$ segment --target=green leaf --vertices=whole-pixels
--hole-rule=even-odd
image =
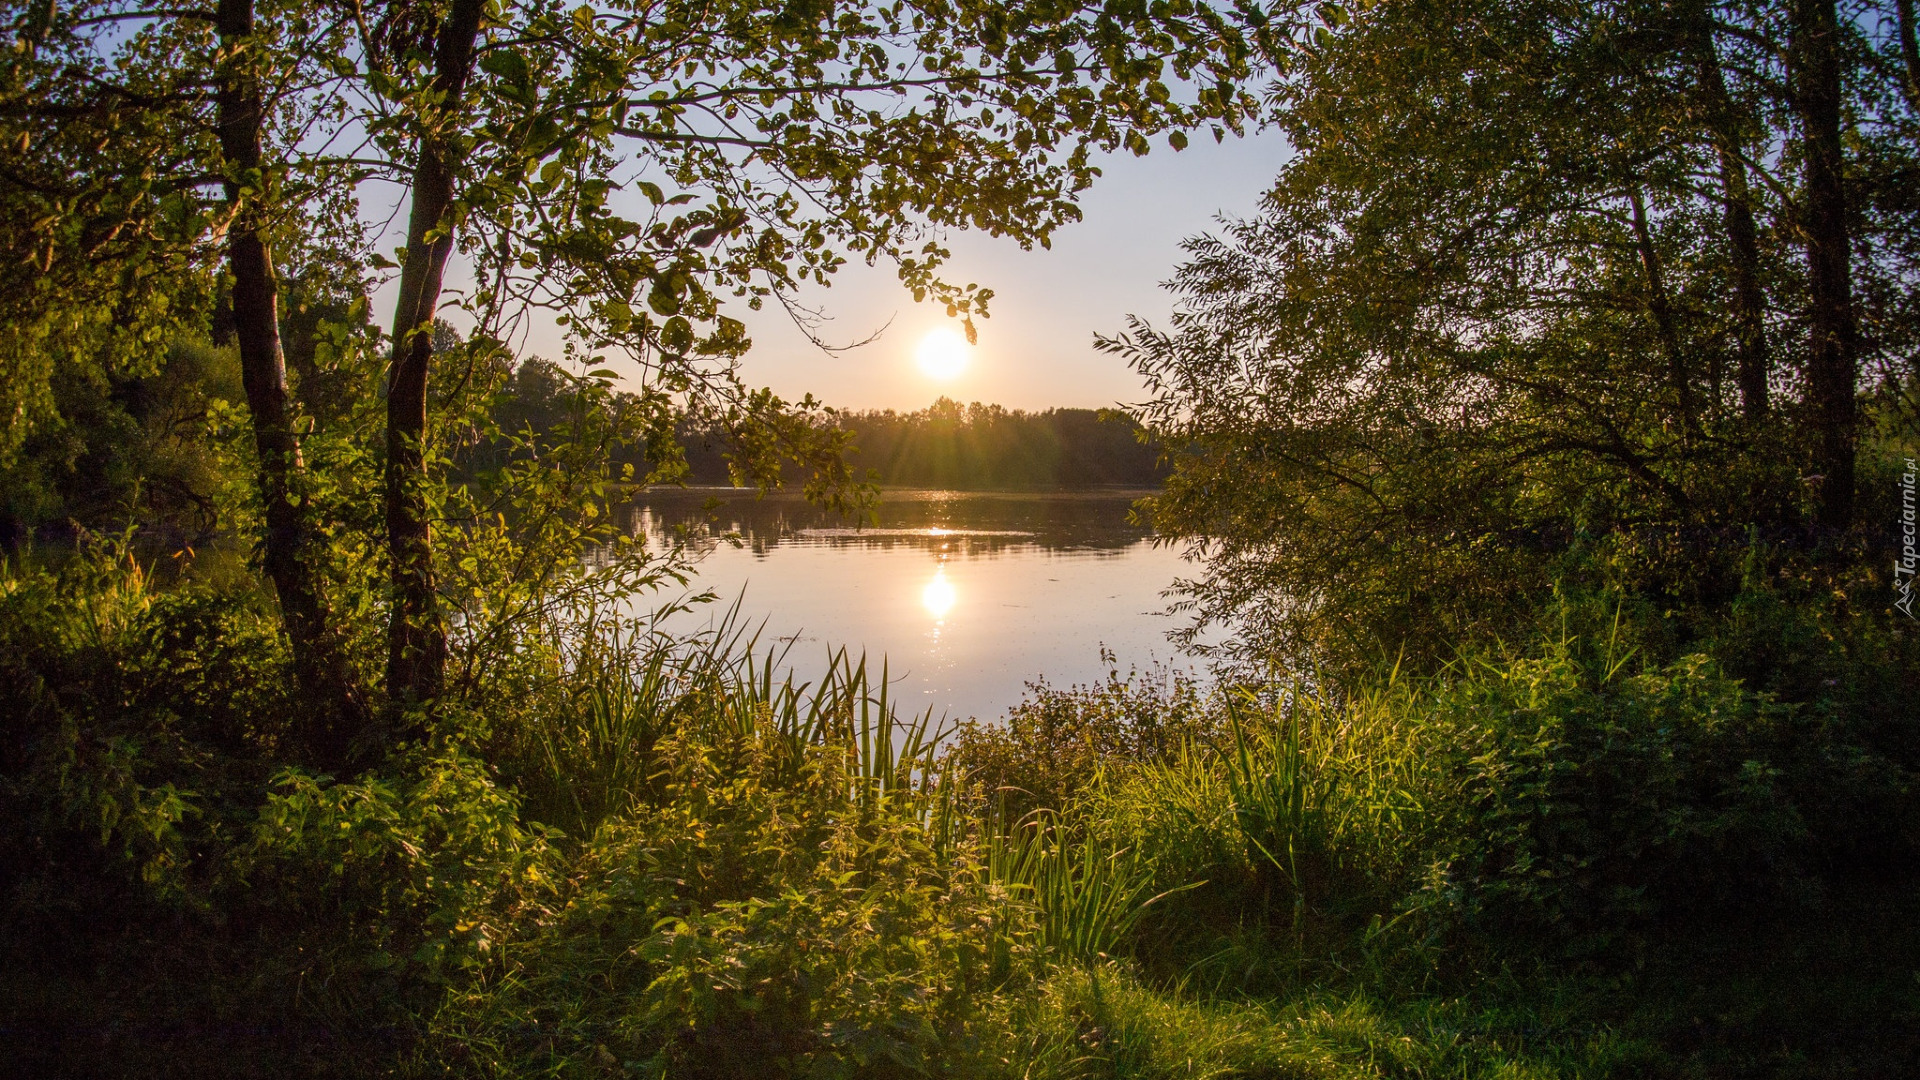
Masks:
[[[661,343],[669,352],[683,354],[692,346],[693,336],[691,325],[688,320],[680,316],[674,316],[666,321],[660,332]]]
[[[666,283],[656,280],[648,295],[648,306],[655,312],[661,315],[676,315],[680,310],[680,302],[674,292]]]
[[[510,48],[502,48],[485,53],[480,62],[481,68],[490,74],[514,83],[525,83],[530,81],[530,70],[524,57]]]

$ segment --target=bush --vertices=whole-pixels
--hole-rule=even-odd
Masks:
[[[716,743],[678,736],[661,742],[657,801],[601,828],[576,858],[570,879],[546,917],[528,922],[487,979],[450,1001],[437,1023],[436,1065],[484,1076],[631,1064],[652,1075],[737,1076],[756,1068],[780,1075],[952,1075],[967,1072],[995,994],[1032,978],[1037,954],[1028,910],[990,880],[981,863],[978,828],[961,820],[945,835],[906,793],[861,805],[845,742],[810,747],[797,778],[761,736]]]
[[[1506,923],[1591,939],[1592,946],[1606,946],[1616,934],[1652,930],[1658,920],[1707,912],[1734,901],[1790,898],[1811,880],[1806,819],[1780,777],[1807,757],[1819,729],[1800,722],[1797,711],[1746,691],[1705,657],[1693,656],[1665,668],[1631,676],[1590,675],[1568,656],[1551,654],[1497,666],[1479,665],[1440,696],[1436,720],[1456,734],[1464,830],[1453,840],[1451,883],[1462,889],[1468,905]]]
[[[1140,898],[1161,896],[1123,947],[1159,971],[1262,984],[1325,962],[1345,963],[1395,942],[1421,956],[1440,939],[1527,952],[1595,956],[1614,946],[1681,940],[1699,926],[1819,903],[1842,850],[1851,865],[1900,864],[1917,833],[1911,768],[1880,750],[1879,725],[1859,720],[1841,689],[1816,702],[1787,703],[1749,689],[1702,653],[1647,665],[1617,643],[1618,639],[1552,638],[1526,652],[1459,661],[1432,677],[1411,680],[1388,670],[1337,695],[1308,687],[1265,691],[1175,715],[1211,737],[1191,737],[1171,753],[1143,751],[1123,738],[1085,738],[1115,725],[1112,690],[1045,697],[1046,739],[1032,726],[959,746],[955,761],[987,761],[986,775],[1055,777],[1069,791],[1059,829],[1090,849],[1119,852],[1151,878]],[[1085,778],[1061,777],[1062,744],[1084,755]]]
[[[953,735],[948,763],[1005,800],[1002,806],[1007,821],[1017,821],[1034,809],[1062,810],[1105,761],[1135,762],[1166,759],[1190,741],[1210,739],[1221,729],[1218,708],[1190,677],[1178,673],[1133,671],[1124,678],[1114,669],[1103,684],[1061,690],[1041,681],[1028,685],[1029,697],[1009,711],[1004,723],[968,722]]]
[[[1040,686],[1004,728],[968,727],[936,762],[937,732],[894,716],[883,687],[842,652],[813,683],[775,679],[785,654],[757,655],[745,633],[678,642],[607,614],[586,593],[492,642],[480,690],[441,703],[434,736],[345,779],[303,770],[284,644],[257,591],[193,583],[159,591],[123,547],[104,544],[49,570],[0,578],[0,678],[5,678],[2,798],[18,826],[0,839],[8,906],[7,959],[67,975],[8,1000],[88,1002],[102,984],[144,985],[189,1022],[238,1015],[259,1026],[312,1016],[422,1073],[523,1074],[1095,1076],[1491,1071],[1535,1059],[1502,1049],[1534,1014],[1477,1014],[1430,997],[1504,965],[1684,955],[1697,931],[1852,918],[1848,890],[1914,851],[1911,637],[1771,581],[1751,581],[1718,620],[1564,595],[1541,618],[1558,632],[1411,679],[1392,669],[1358,680],[1203,690],[1179,678],[1134,675],[1067,692]],[[1645,1041],[1588,1045],[1581,1022],[1561,1019],[1543,1061],[1628,1068],[1650,1052]],[[1384,989],[1420,1000],[1384,1009],[1365,997]]]
[[[400,978],[441,982],[481,963],[554,888],[557,860],[541,829],[522,826],[514,794],[493,784],[483,764],[454,748],[383,776],[338,783],[292,770],[280,775],[258,811],[249,838],[233,847],[222,868],[227,909],[273,928],[286,945],[299,940],[314,955]]]
[[[157,898],[202,902],[211,872],[210,847],[256,804],[286,734],[290,705],[284,650],[270,615],[247,593],[197,586],[159,593],[121,540],[91,544],[57,570],[0,571],[0,792],[16,825],[0,843],[0,876],[14,891],[15,917],[55,916],[64,889],[115,888],[127,870]]]

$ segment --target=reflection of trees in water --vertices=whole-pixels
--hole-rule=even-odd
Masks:
[[[1035,547],[1113,555],[1151,536],[1151,530],[1128,521],[1133,494],[1011,495],[940,492],[888,492],[873,522],[862,523],[781,493],[757,500],[751,493],[732,489],[665,489],[641,493],[624,510],[627,529],[660,545],[679,544],[701,554],[732,538],[759,556],[782,544],[890,549],[904,547],[964,558],[992,558],[1005,551]]]

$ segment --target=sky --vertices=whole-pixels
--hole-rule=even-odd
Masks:
[[[930,331],[960,325],[935,304],[916,305],[887,266],[848,265],[828,288],[811,287],[797,298],[830,319],[819,332],[831,344],[857,341],[885,327],[877,341],[846,352],[827,354],[812,346],[781,310],[749,313],[748,328],[755,345],[742,364],[745,379],[794,400],[807,392],[839,409],[922,409],[940,395],[1028,410],[1056,407],[1104,407],[1137,402],[1145,396],[1141,382],[1121,358],[1094,351],[1093,335],[1124,331],[1129,313],[1162,323],[1175,299],[1160,287],[1181,261],[1181,240],[1214,229],[1218,214],[1249,215],[1285,160],[1286,144],[1278,133],[1266,132],[1217,145],[1203,137],[1178,154],[1160,146],[1148,157],[1113,156],[1100,163],[1104,174],[1080,199],[1084,219],[1055,233],[1051,249],[1021,250],[1016,242],[958,231],[944,238],[953,255],[945,279],[994,289],[989,318],[975,321],[979,339],[962,374],[952,379],[930,379],[915,362],[916,349]]]
[[[915,303],[888,265],[848,264],[826,288],[809,284],[795,298],[828,320],[816,331],[829,344],[848,344],[881,333],[869,345],[829,354],[815,347],[775,303],[759,313],[730,302],[724,312],[745,322],[754,345],[741,364],[744,381],[795,401],[809,394],[835,408],[917,410],[944,396],[1029,410],[1063,407],[1099,408],[1140,402],[1144,386],[1121,358],[1094,351],[1094,334],[1123,332],[1129,313],[1163,323],[1175,300],[1160,287],[1181,261],[1183,239],[1215,229],[1217,216],[1251,214],[1288,154],[1283,137],[1271,130],[1217,144],[1202,135],[1180,153],[1161,145],[1143,159],[1120,153],[1098,161],[1104,175],[1080,196],[1083,219],[1054,233],[1051,249],[1022,250],[1014,241],[958,230],[942,238],[953,254],[943,276],[954,283],[975,282],[994,291],[989,318],[976,320],[978,339],[958,377],[931,379],[916,363],[916,350],[931,331],[961,328],[939,305]],[[380,191],[366,203],[387,247],[404,242],[404,191]],[[561,358],[564,338],[549,322],[532,325],[519,346],[522,355]],[[398,281],[392,276],[375,291],[375,310],[391,312]],[[460,267],[449,267],[449,287],[470,285]]]

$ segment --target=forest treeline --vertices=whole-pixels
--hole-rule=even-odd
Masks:
[[[1057,408],[1032,412],[942,397],[922,411],[834,411],[822,416],[822,426],[848,439],[846,460],[855,476],[879,485],[966,490],[1069,490],[1096,487],[1150,488],[1164,480],[1170,470],[1165,454],[1135,418],[1116,410]],[[638,404],[627,394],[595,395],[590,383],[545,359],[525,360],[504,379],[490,417],[503,437],[477,444],[455,459],[465,473],[502,463],[515,452],[511,437],[527,436],[535,447],[570,432],[584,409],[599,409],[611,428]],[[679,423],[671,446],[632,440],[610,448],[611,457],[639,478],[707,485],[730,485],[752,477],[740,467],[732,431]]]
[[[966,490],[1066,490],[1108,486],[1150,488],[1162,482],[1169,471],[1160,448],[1146,441],[1142,425],[1121,411],[1062,408],[1031,412],[975,402],[965,405],[943,396],[927,409],[910,412],[887,410],[838,413],[836,426],[852,434],[851,465],[881,485]],[[690,479],[702,483],[728,483],[727,465],[714,440],[689,438]]]
[[[1067,408],[1031,412],[942,397],[922,411],[835,411],[822,418],[823,426],[847,437],[850,450],[846,459],[855,475],[880,485],[967,490],[1067,490],[1094,487],[1153,488],[1166,478],[1170,467],[1161,446],[1149,441],[1139,421],[1121,411]],[[527,432],[544,441],[570,422],[584,404],[582,381],[551,362],[535,358],[522,363],[505,383],[493,416],[503,432]],[[752,476],[736,467],[731,432],[682,423],[673,446],[649,458],[645,444],[631,444],[615,449],[615,457],[643,477],[662,469],[664,481],[727,485]],[[597,407],[617,413],[635,404],[617,392]],[[471,460],[497,460],[501,444],[496,444]]]
[[[823,425],[849,439],[847,460],[855,475],[879,485],[967,490],[1068,490],[1092,487],[1154,487],[1166,478],[1169,468],[1163,449],[1147,440],[1141,423],[1121,411],[1067,408],[1031,412],[941,397],[923,411],[835,411],[823,418]],[[588,392],[586,382],[549,361],[536,358],[524,362],[505,380],[492,417],[503,434],[528,434],[538,444],[571,427],[582,408],[599,408],[613,419],[636,403],[618,392],[600,399]],[[640,478],[657,474],[662,481],[712,485],[733,484],[752,475],[738,468],[731,432],[682,423],[672,444],[649,457],[646,443],[632,442],[613,448],[613,457]],[[495,440],[460,459],[471,469],[511,453],[506,442]]]
[[[70,543],[77,531],[112,532],[137,521],[152,539],[188,543],[213,538],[221,500],[234,497],[206,435],[210,425],[234,424],[240,374],[230,350],[182,341],[151,374],[57,380],[51,389],[61,420],[41,427],[0,468],[0,542],[14,550],[33,542]],[[836,411],[828,423],[852,438],[847,459],[856,474],[879,485],[972,490],[1071,490],[1098,487],[1152,488],[1165,480],[1170,467],[1161,447],[1147,441],[1139,421],[1117,411],[1063,408],[1032,412],[942,398],[923,411]],[[482,416],[492,435],[472,437],[452,452],[453,477],[467,479],[572,436],[580,424],[611,433],[639,403],[632,395],[600,392],[600,386],[535,357],[495,375],[499,387]],[[726,486],[738,480],[726,435],[681,423],[671,446],[628,437],[609,439],[608,462],[643,480],[664,466],[662,481]],[[443,341],[458,342],[458,334],[442,326]]]

